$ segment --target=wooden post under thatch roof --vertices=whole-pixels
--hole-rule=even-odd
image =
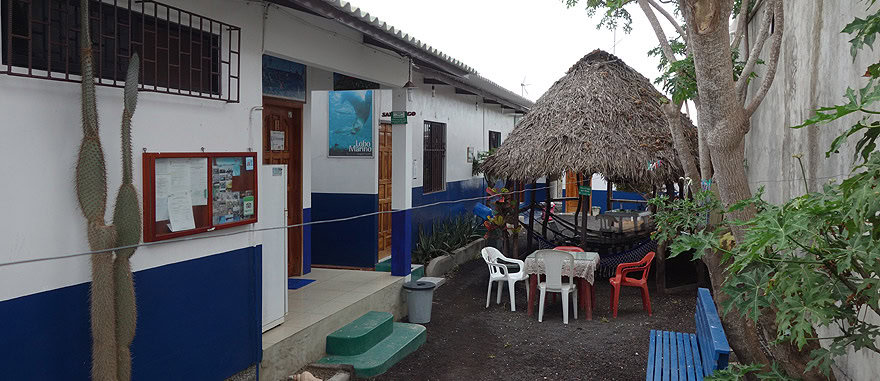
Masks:
[[[595,50],[581,59],[543,95],[517,125],[502,145],[484,164],[484,170],[490,176],[519,181],[532,181],[542,177],[571,171],[577,173],[600,173],[610,182],[648,189],[653,184],[660,184],[684,176],[661,105],[668,101],[647,79],[615,56],[601,50]],[[696,152],[697,145],[696,129],[686,115],[681,114],[686,136]],[[649,164],[660,162],[659,166],[652,168]]]

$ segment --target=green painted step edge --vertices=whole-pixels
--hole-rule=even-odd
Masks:
[[[426,342],[427,333],[425,327],[417,324],[403,323],[393,323],[393,333],[388,337],[366,352],[362,354],[351,356],[327,356],[317,362],[327,364],[349,364],[353,366],[357,377],[366,378],[377,376],[385,372],[392,366],[417,349]]]
[[[386,312],[371,311],[332,333],[326,337],[326,353],[333,355],[350,356],[362,354],[393,333],[393,314]]]
[[[389,272],[391,272],[391,259],[390,257],[380,262],[375,265],[374,271]]]
[[[425,271],[425,266],[421,266],[417,268],[413,270],[412,269],[411,275],[412,275],[411,279],[412,281],[416,281],[421,278],[424,277]]]

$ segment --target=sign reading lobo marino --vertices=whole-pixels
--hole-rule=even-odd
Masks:
[[[354,91],[329,91],[329,157],[356,157],[373,156],[372,90],[358,90]]]

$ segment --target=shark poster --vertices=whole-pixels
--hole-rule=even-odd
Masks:
[[[373,139],[372,90],[357,90],[353,91],[329,91],[329,157],[371,157],[373,153]]]

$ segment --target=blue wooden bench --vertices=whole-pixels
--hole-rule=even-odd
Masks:
[[[708,289],[699,287],[695,315],[696,333],[687,333],[651,330],[646,380],[651,381],[682,381],[703,380],[704,376],[711,375],[717,369],[723,369],[727,368],[730,349],[716,307]]]

